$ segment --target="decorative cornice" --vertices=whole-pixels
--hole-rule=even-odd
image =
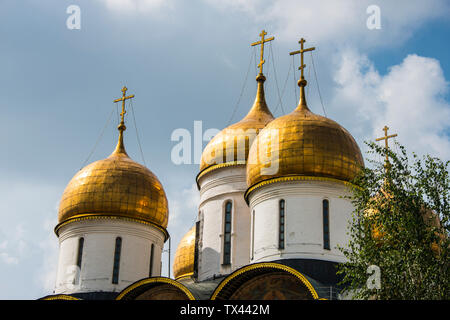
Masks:
[[[217,187],[221,187],[225,186],[229,187],[226,189],[234,190],[230,192],[236,191],[244,193],[247,189],[246,180],[245,174],[243,175],[233,175],[221,177],[222,178],[213,179],[203,184],[203,182],[200,191],[200,196]]]
[[[268,185],[260,189],[249,197],[248,206],[253,208],[260,203],[268,200],[275,199],[280,200],[291,196],[296,197],[305,197],[309,198],[314,197],[327,198],[331,197],[336,198],[351,196],[350,190],[344,184],[335,184],[334,182],[322,181],[311,181],[307,183],[281,183]]]
[[[284,182],[307,181],[326,181],[338,183],[345,185],[351,188],[358,187],[350,182],[332,178],[326,177],[306,176],[293,175],[289,176],[281,177],[264,180],[248,188],[245,193],[244,197],[248,205],[248,200],[250,193],[264,186],[277,183]]]
[[[268,262],[266,263],[257,263],[243,267],[243,268],[239,269],[224,279],[215,290],[211,296],[211,300],[216,300],[217,296],[221,291],[230,281],[239,276],[249,271],[257,269],[268,268],[272,268],[282,270],[287,272],[293,275],[301,281],[307,288],[315,300],[320,298],[319,297],[316,291],[313,286],[301,273],[294,269],[284,265],[278,263]]]
[[[200,191],[199,179],[202,177],[206,174],[215,170],[217,170],[223,168],[235,166],[244,165],[246,164],[246,161],[241,160],[241,161],[228,162],[219,164],[216,164],[208,167],[199,172],[196,178],[197,186]]]
[[[170,236],[166,229],[152,222],[140,219],[117,215],[97,214],[81,214],[72,217],[58,224],[54,229],[55,234],[59,237],[59,230],[64,226],[71,223],[89,220],[113,220],[117,219],[134,222],[146,225],[152,226],[160,230],[164,234],[165,242]]]
[[[150,228],[146,225],[132,221],[118,220],[109,220],[104,223],[97,220],[85,220],[79,223],[69,224],[59,229],[58,233],[59,241],[62,242],[73,237],[82,237],[88,234],[120,234],[124,236],[132,236],[151,241],[153,243],[163,246],[165,238],[165,234],[158,229],[154,228]]]

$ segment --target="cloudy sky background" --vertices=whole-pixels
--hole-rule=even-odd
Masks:
[[[445,0],[415,1],[338,1],[174,0],[1,0],[0,5],[0,147],[0,299],[34,299],[53,293],[58,253],[58,241],[52,230],[57,222],[58,203],[66,184],[86,161],[114,107],[113,99],[120,97],[123,84],[136,96],[133,102],[145,163],[161,180],[168,196],[170,213],[169,231],[172,236],[172,255],[180,238],[193,224],[196,218],[198,193],[195,183],[199,159],[192,159],[193,164],[174,165],[169,155],[176,142],[171,141],[171,133],[179,127],[193,132],[194,121],[202,121],[203,131],[210,128],[221,128],[244,117],[252,104],[256,90],[256,64],[253,59],[259,52],[249,44],[258,40],[262,28],[277,38],[266,48],[266,96],[268,104],[276,117],[295,109],[298,95],[290,52],[299,48],[297,41],[304,36],[307,45],[316,47],[313,57],[326,114],[350,131],[364,152],[364,141],[381,136],[383,126],[387,124],[409,151],[450,159],[449,125],[450,111],[449,81],[450,77],[450,46],[448,41],[450,5]],[[104,158],[112,152],[117,140],[117,114],[113,110],[113,116],[89,162]],[[310,54],[306,55],[309,105],[313,112],[323,115]],[[128,114],[125,141],[128,153],[134,160],[143,163],[130,110]],[[81,30],[68,30],[66,8],[73,3],[81,8]],[[366,25],[368,5],[379,5],[381,12],[381,30],[369,30]],[[279,106],[277,85],[283,95]],[[167,262],[163,267],[163,275],[167,275]],[[243,94],[235,112],[236,105],[244,86]]]

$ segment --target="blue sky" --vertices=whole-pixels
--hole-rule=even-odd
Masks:
[[[57,239],[52,230],[56,223],[58,203],[66,184],[82,166],[92,149],[124,84],[135,97],[133,105],[146,164],[163,183],[169,200],[170,215],[169,230],[173,237],[172,254],[179,240],[195,221],[198,195],[194,184],[199,164],[174,165],[169,156],[175,144],[169,137],[176,128],[185,128],[193,132],[194,121],[202,121],[203,129],[223,128],[228,124],[241,92],[250,62],[256,51],[249,44],[258,40],[262,28],[276,39],[266,48],[266,95],[269,106],[273,112],[278,102],[277,81],[281,91],[287,78],[282,104],[274,113],[277,117],[291,111],[296,107],[296,80],[293,76],[290,51],[298,50],[298,39],[304,36],[309,46],[315,46],[314,60],[326,114],[349,130],[364,151],[363,141],[380,136],[385,123],[398,135],[398,141],[419,154],[427,153],[446,159],[450,158],[449,128],[450,102],[448,87],[450,72],[448,34],[450,34],[449,5],[447,1],[320,1],[194,0],[190,1],[172,0],[46,0],[3,0],[0,4],[0,109],[2,124],[0,128],[0,218],[0,299],[34,299],[51,293],[57,261]],[[104,158],[111,153],[117,140],[117,116],[115,112],[89,162]],[[241,100],[231,122],[239,121],[251,106],[256,90],[256,64],[253,60]],[[133,121],[129,111],[125,140],[127,151],[134,160],[142,162]],[[308,102],[312,111],[323,115],[309,56],[307,55],[309,81]],[[70,30],[66,28],[67,7],[74,4],[81,8],[81,30]],[[366,8],[372,4],[380,6],[381,30],[368,30]]]

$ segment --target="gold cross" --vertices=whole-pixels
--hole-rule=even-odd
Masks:
[[[261,41],[255,42],[251,44],[251,46],[255,46],[261,44],[261,51],[260,58],[260,62],[258,65],[258,66],[260,70],[260,74],[262,74],[263,66],[263,65],[265,62],[263,55],[264,55],[264,43],[267,42],[274,40],[274,37],[273,37],[266,39],[265,40],[265,35],[267,35],[267,34],[264,29],[260,34],[261,38]]]
[[[397,135],[398,134],[389,135],[388,137],[388,132],[387,134],[389,128],[385,125],[383,129],[384,133],[385,131],[385,136],[383,137],[377,138],[376,141],[386,140],[385,141],[385,145],[386,151],[389,149],[388,140],[390,138],[396,137]],[[386,165],[388,162],[389,161],[387,152],[386,153]]]
[[[126,93],[128,89],[124,86],[121,91],[122,91],[123,95],[121,98],[114,100],[114,103],[122,101],[122,111],[120,115],[121,115],[121,122],[118,129],[122,131],[126,129],[124,122],[124,115],[126,114],[125,105],[125,101],[134,97],[134,94],[129,96],[126,96]]]
[[[299,42],[301,46],[301,50],[290,52],[290,55],[301,54],[301,65],[299,68],[300,71],[301,69],[301,78],[303,81],[304,77],[304,69],[306,66],[304,63],[304,52],[312,51],[315,50],[315,47],[304,49],[304,42],[306,42],[307,41],[302,38],[301,39]]]

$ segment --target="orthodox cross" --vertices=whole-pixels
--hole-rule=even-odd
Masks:
[[[304,69],[306,66],[304,63],[304,53],[306,52],[315,50],[315,47],[304,49],[304,42],[306,42],[307,41],[302,38],[301,39],[299,42],[301,46],[301,50],[290,52],[290,55],[300,54],[301,56],[301,65],[299,68],[300,71],[301,69],[301,78],[303,81],[304,77]]]
[[[388,155],[387,150],[389,149],[388,140],[388,139],[393,138],[397,136],[397,134],[390,135],[389,136],[387,132],[388,132],[389,127],[385,126],[384,125],[383,131],[385,132],[385,136],[383,137],[377,138],[376,141],[378,141],[385,140],[386,156],[386,165],[388,164],[389,158],[388,160]]]
[[[265,39],[265,36],[268,34],[264,31],[266,30],[262,30],[261,34],[260,32],[261,40],[262,41],[255,42],[251,44],[251,46],[255,46],[261,44],[261,51],[260,58],[260,62],[258,65],[258,66],[260,70],[260,74],[262,74],[263,66],[264,62],[265,64],[264,55],[264,43],[267,42],[274,40],[274,37],[269,38]]]
[[[114,100],[114,103],[122,101],[122,111],[120,115],[121,115],[121,122],[118,129],[122,131],[126,129],[124,122],[124,115],[126,114],[125,105],[125,101],[134,97],[134,94],[129,96],[126,96],[126,93],[128,89],[124,86],[121,91],[122,91],[123,95],[121,98]]]

